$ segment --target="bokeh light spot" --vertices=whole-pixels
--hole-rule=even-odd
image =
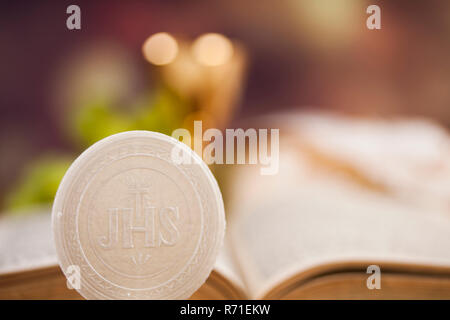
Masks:
[[[155,65],[166,65],[174,61],[178,53],[178,45],[176,39],[168,33],[162,32],[161,33],[157,33],[151,36],[144,42],[143,49],[143,53],[146,59],[151,63]]]
[[[209,33],[203,35],[196,39],[193,45],[192,49],[194,57],[198,63],[208,66],[217,66],[222,65],[229,61],[233,53],[233,46],[230,40],[224,36],[220,34],[214,33]]]

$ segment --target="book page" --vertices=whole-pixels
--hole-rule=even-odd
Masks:
[[[12,273],[57,265],[57,259],[52,237],[50,208],[40,208],[32,212],[20,213],[14,216],[7,215],[0,217],[0,274]]]
[[[307,145],[316,158],[326,158],[337,163],[344,163],[351,167],[354,171],[365,176],[366,180],[383,187],[387,191],[396,196],[423,207],[450,211],[450,137],[447,130],[428,119],[410,118],[385,119],[379,118],[353,118],[330,113],[306,112],[307,113],[281,114],[275,116],[273,121],[280,124]]]
[[[280,171],[276,176],[260,176],[258,171],[243,167],[235,169],[233,188],[230,190],[231,206],[229,223],[233,245],[251,298],[261,297],[275,285],[295,274],[319,265],[351,261],[382,261],[431,265],[450,267],[450,216],[447,212],[418,210],[416,206],[406,203],[382,193],[363,188],[338,176],[322,173],[309,164],[307,160],[287,139],[281,142]]]
[[[16,273],[56,266],[58,265],[57,260],[56,253],[52,237],[50,208],[38,208],[40,209],[22,213],[17,216],[7,215],[0,218],[0,276],[7,274]],[[232,287],[239,293],[245,293],[244,285],[239,270],[235,264],[227,236],[215,265],[214,272],[218,273],[229,282]],[[221,290],[219,286],[216,290]]]
[[[223,246],[220,252],[215,265],[214,270],[219,273],[225,278],[231,282],[238,290],[245,292],[245,287],[243,279],[237,262],[232,251],[230,240],[228,236],[226,236]]]

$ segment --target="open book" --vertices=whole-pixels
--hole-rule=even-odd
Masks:
[[[279,174],[271,176],[261,176],[258,167],[242,165],[224,168],[219,168],[227,211],[227,233],[224,247],[213,271],[203,286],[193,295],[192,299],[398,299],[450,299],[450,143],[447,133],[435,125],[420,121],[390,121],[356,120],[327,115],[304,114],[280,116],[271,120],[271,127],[278,121],[281,133]],[[0,298],[81,298],[76,291],[67,289],[65,278],[57,266],[51,239],[49,213],[22,219],[0,219]],[[372,274],[366,272],[370,265],[379,266],[381,273],[380,289],[373,288],[368,281]]]

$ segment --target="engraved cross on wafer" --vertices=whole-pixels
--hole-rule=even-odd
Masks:
[[[172,246],[176,244],[179,236],[178,228],[174,222],[178,219],[179,212],[178,207],[165,207],[157,208],[153,206],[146,205],[149,192],[147,188],[141,188],[131,188],[129,192],[134,198],[135,208],[122,207],[124,208],[114,207],[108,209],[108,231],[107,235],[99,237],[99,243],[102,248],[107,249],[112,249],[119,246],[123,249],[128,249],[135,248],[135,243],[133,237],[134,233],[144,233],[145,237],[144,248],[152,248],[164,246]],[[145,253],[139,253],[136,255],[131,255],[131,259],[134,264],[138,265],[146,263],[152,255]],[[121,229],[118,225],[121,224]]]

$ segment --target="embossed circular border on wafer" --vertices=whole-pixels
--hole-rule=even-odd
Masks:
[[[76,266],[80,269],[81,281],[81,287],[77,291],[84,297],[88,299],[185,299],[191,296],[206,280],[212,269],[223,241],[225,226],[224,208],[221,193],[216,181],[210,170],[200,157],[184,144],[171,137],[158,133],[146,131],[129,131],[110,136],[92,145],[77,158],[68,170],[63,178],[56,194],[52,212],[52,218],[53,236],[59,263],[62,270],[68,279],[74,275],[69,270],[69,266]],[[177,270],[170,279],[149,288],[131,288],[113,283],[95,270],[84,253],[80,241],[78,231],[78,206],[86,186],[96,173],[111,162],[125,156],[132,156],[136,154],[143,155],[164,161],[180,171],[188,180],[200,201],[202,226],[197,246],[188,262],[181,270]],[[171,152],[175,146],[190,156],[191,162],[178,164],[173,162]],[[167,261],[168,266],[172,261]]]

